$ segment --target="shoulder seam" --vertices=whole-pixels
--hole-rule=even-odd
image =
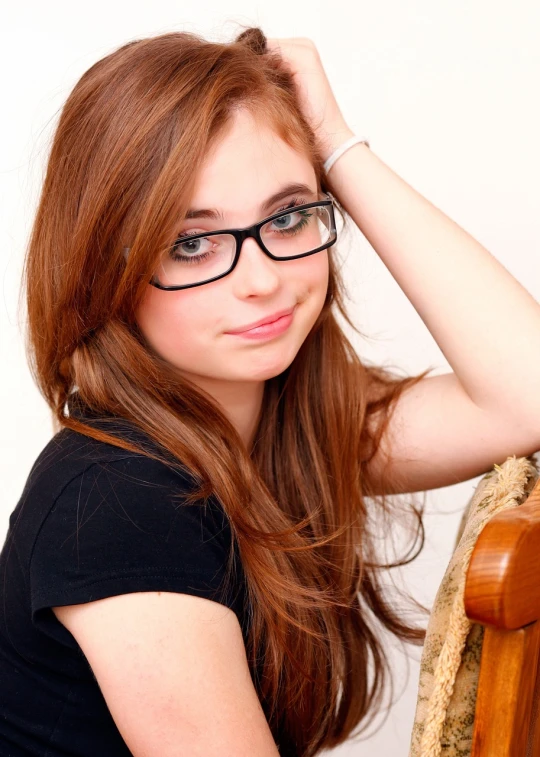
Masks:
[[[167,470],[180,476],[185,475],[189,478],[191,475],[189,471],[181,472],[161,461],[147,455],[125,451],[127,453],[120,457],[116,457],[111,460],[105,456],[99,460],[91,460],[84,468],[76,474],[72,476],[64,484],[53,500],[35,535],[29,557],[29,565],[31,564],[36,544],[42,529],[50,514],[59,499],[67,488],[71,484],[93,468],[105,464],[108,466],[115,466],[116,463],[120,463],[126,460],[135,459],[149,460],[166,468]]]
[[[53,508],[67,487],[73,482],[84,475],[87,471],[103,462],[107,462],[104,460],[90,462],[84,469],[73,476],[64,484],[53,500],[35,535],[29,557],[28,564],[31,565],[36,543],[43,527]],[[122,459],[124,459],[134,455],[133,453],[125,455]]]

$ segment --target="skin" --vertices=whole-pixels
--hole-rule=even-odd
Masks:
[[[265,255],[253,238],[243,243],[239,261],[231,274],[211,283],[179,291],[164,291],[150,285],[136,314],[138,324],[149,345],[184,377],[207,392],[217,401],[250,449],[261,409],[265,381],[281,373],[291,364],[320,313],[325,300],[328,284],[328,250],[292,261],[274,261]],[[196,181],[190,208],[214,208],[223,214],[223,219],[194,219],[180,221],[178,232],[197,232],[248,226],[276,212],[290,201],[294,195],[279,202],[267,212],[261,212],[262,202],[290,182],[302,182],[317,190],[317,183],[313,166],[306,156],[294,150],[273,131],[258,121],[245,109],[238,109],[232,118],[230,127],[222,139],[208,155]],[[254,341],[225,333],[296,305],[293,322],[286,332],[269,340]]]

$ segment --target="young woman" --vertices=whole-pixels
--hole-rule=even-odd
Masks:
[[[386,496],[424,491],[479,476],[511,454],[528,455],[540,448],[540,307],[485,249],[391,171],[348,127],[332,94],[315,46],[307,39],[267,41],[259,29],[247,29],[231,44],[210,43],[189,33],[174,33],[128,43],[90,68],[75,87],[64,106],[54,140],[25,268],[32,368],[57,422],[57,432],[36,461],[14,512],[0,560],[3,596],[0,629],[1,754],[59,756],[312,755],[343,742],[380,707],[387,665],[380,630],[420,644],[424,631],[409,624],[382,587],[390,567],[381,556],[375,537],[402,517]],[[347,318],[335,254],[337,214],[356,223],[389,268],[431,331],[455,372],[402,378],[360,361],[338,324],[337,311]],[[412,507],[415,535],[422,537],[421,508]]]

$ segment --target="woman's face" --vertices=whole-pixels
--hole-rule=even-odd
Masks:
[[[150,285],[136,315],[141,332],[155,351],[193,382],[207,388],[224,383],[262,382],[281,373],[290,365],[315,322],[324,304],[328,282],[328,261],[327,250],[297,260],[275,261],[265,255],[253,238],[245,240],[235,269],[225,277],[207,284],[182,290],[164,291]],[[238,110],[226,135],[208,156],[198,177],[190,206],[194,209],[215,209],[220,215],[218,219],[201,218],[179,221],[178,233],[197,233],[214,230],[249,226],[287,206],[295,196],[303,203],[318,200],[315,171],[308,159],[291,148],[272,131],[254,120],[247,110]],[[286,330],[272,338],[255,339],[229,333],[294,306],[292,321]],[[291,183],[302,183],[311,188],[311,194],[294,192],[263,211],[264,201]]]

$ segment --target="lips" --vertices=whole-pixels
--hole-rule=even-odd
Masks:
[[[283,317],[292,313],[296,306],[278,312],[261,319],[257,321],[234,330],[227,331],[226,333],[231,334],[238,334],[255,328],[263,325],[271,323]]]

